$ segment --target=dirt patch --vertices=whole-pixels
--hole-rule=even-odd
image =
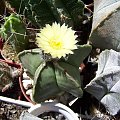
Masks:
[[[27,110],[27,108],[13,104],[5,103],[7,102],[1,102],[0,100],[0,120],[19,120],[19,117],[23,110]]]

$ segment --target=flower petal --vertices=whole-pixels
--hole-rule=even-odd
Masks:
[[[44,52],[45,53],[49,53],[54,58],[58,58],[65,57],[67,53],[68,54],[73,54],[73,51],[71,50],[77,49],[77,44],[76,46],[77,40],[76,41],[77,36],[75,35],[75,31],[70,28],[69,26],[69,29],[67,25],[66,27],[64,23],[61,27],[59,23],[57,24],[56,22],[51,25],[51,27],[48,23],[42,30],[41,28],[40,33],[37,33],[36,42],[39,48],[40,47]]]

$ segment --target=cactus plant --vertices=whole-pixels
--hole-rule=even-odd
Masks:
[[[54,21],[62,23],[65,22],[68,24],[72,25],[70,26],[78,25],[80,24],[82,19],[83,19],[84,13],[83,15],[84,9],[84,5],[82,1],[74,0],[42,0],[35,0],[37,1],[31,0],[23,0],[25,1],[17,0],[13,0],[9,1],[12,7],[16,9],[17,13],[19,13],[23,15],[25,15],[26,18],[32,22],[32,24],[38,26],[38,27],[43,26],[46,24],[50,24],[54,22]]]
[[[9,1],[12,7],[14,7],[16,9],[17,13],[19,13],[23,15],[26,15],[24,16],[34,24],[32,25],[40,26],[38,27],[43,26],[47,23],[49,24],[55,21],[59,21],[60,18],[59,17],[58,13],[55,12],[57,11],[53,9],[55,9],[50,0],[42,0],[44,1],[39,0],[33,1],[35,0],[23,0],[25,1],[17,0],[11,0],[13,1]]]
[[[11,16],[5,18],[5,22],[3,26],[1,27],[0,32],[0,36],[6,41],[10,44],[12,45],[14,51],[15,50],[17,53],[23,50],[28,48],[29,39],[28,38],[26,34],[27,30],[26,32],[26,28],[21,19],[19,15],[13,14],[9,15]]]
[[[78,47],[80,49],[75,50],[73,55],[70,55],[67,60],[63,59],[58,60],[57,62],[55,61],[46,61],[43,56],[40,57],[40,53],[38,52],[35,53],[35,50],[31,50],[31,52],[30,54],[30,50],[27,50],[19,53],[19,58],[23,65],[28,71],[29,73],[34,74],[34,78],[33,93],[33,100],[36,102],[40,102],[57,96],[63,94],[61,93],[67,92],[72,94],[77,97],[81,97],[82,96],[82,92],[80,76],[79,71],[79,66],[91,50],[91,46],[89,45],[82,45]],[[75,56],[77,56],[77,60],[75,60]],[[43,59],[41,58],[43,57]]]

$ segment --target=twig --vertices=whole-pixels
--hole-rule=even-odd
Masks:
[[[18,64],[14,62],[13,61],[0,59],[1,62],[4,62],[8,64],[9,66],[19,68],[21,67],[20,64]]]

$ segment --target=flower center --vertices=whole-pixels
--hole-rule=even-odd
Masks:
[[[57,50],[61,49],[63,44],[62,41],[54,40],[50,40],[50,42],[49,43],[52,48]]]

